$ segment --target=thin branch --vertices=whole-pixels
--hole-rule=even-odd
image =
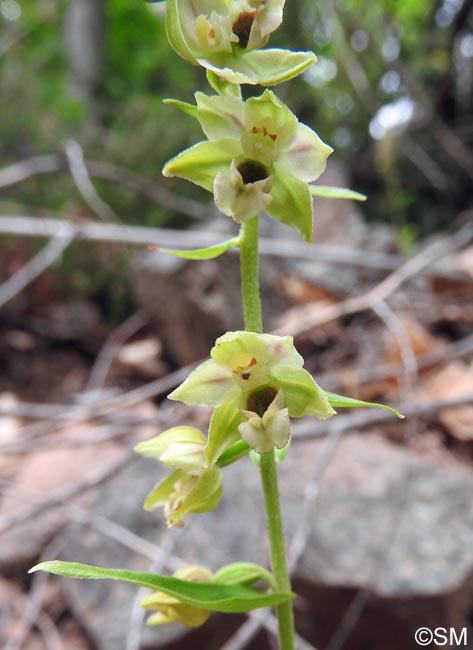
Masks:
[[[71,176],[80,194],[88,206],[101,220],[114,222],[120,220],[114,211],[100,196],[91,181],[84,159],[83,149],[77,141],[70,140],[65,143],[64,148]]]
[[[228,237],[228,231],[220,233],[210,233],[196,230],[188,231],[99,223],[91,221],[80,221],[64,220],[59,222],[63,233],[68,233],[79,239],[97,242],[118,243],[130,246],[145,246],[154,245],[160,248],[181,248],[186,249],[213,245]],[[287,258],[316,260],[329,263],[391,271],[396,269],[407,259],[398,255],[386,254],[336,245],[320,244],[309,246],[296,240],[270,239],[261,238],[260,243],[261,255]],[[58,232],[58,219],[40,218],[16,215],[1,215],[0,220],[0,234],[33,237],[52,237]],[[430,274],[444,277],[448,271],[435,265]]]
[[[193,199],[181,197],[159,184],[144,178],[132,171],[120,166],[109,163],[87,160],[83,161],[90,177],[116,183],[134,193],[139,194],[150,200],[159,204],[168,209],[191,217],[200,219],[216,213],[215,207],[210,204],[202,203]],[[68,170],[67,163],[63,155],[56,153],[31,157],[12,164],[0,170],[0,190],[8,189],[36,176]]]
[[[418,275],[430,266],[469,243],[473,237],[473,225],[470,221],[452,236],[445,237],[428,245],[407,261],[376,286],[364,294],[346,300],[340,303],[320,308],[319,304],[310,304],[291,309],[283,319],[283,323],[275,330],[275,334],[290,333],[295,336],[305,333],[322,324],[326,324],[343,316],[352,315],[375,307],[387,299],[409,280]]]
[[[49,267],[60,259],[65,250],[74,239],[74,234],[63,228],[61,224],[58,224],[55,235],[41,251],[0,286],[0,309],[4,305],[31,283]]]
[[[107,375],[115,357],[118,353],[120,349],[128,339],[145,326],[149,322],[149,318],[143,311],[138,311],[122,323],[111,333],[102,347],[97,357],[90,373],[85,391],[97,390],[103,388]]]

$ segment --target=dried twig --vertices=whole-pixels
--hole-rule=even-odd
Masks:
[[[102,388],[104,384],[111,365],[116,355],[127,340],[148,323],[149,318],[144,312],[140,311],[128,318],[115,329],[106,340],[99,353],[92,368],[87,384],[86,391],[96,390]]]
[[[15,296],[19,293],[49,267],[59,260],[65,250],[74,239],[74,235],[69,232],[63,232],[63,229],[59,223],[55,235],[43,249],[21,268],[0,286],[0,308],[2,307]]]
[[[119,221],[118,217],[114,211],[99,195],[90,179],[89,173],[85,164],[83,150],[79,143],[73,140],[70,140],[65,143],[64,148],[71,176],[80,194],[90,209],[101,219],[105,221]]]
[[[346,300],[340,303],[323,307],[318,304],[310,304],[290,310],[276,330],[275,334],[288,333],[299,335],[305,333],[322,324],[326,324],[343,316],[352,315],[375,307],[386,300],[410,279],[417,276],[431,265],[469,243],[473,236],[473,223],[468,223],[451,236],[445,237],[425,247],[407,261],[376,286],[364,294]]]

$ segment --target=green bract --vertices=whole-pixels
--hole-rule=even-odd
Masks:
[[[199,143],[179,154],[165,165],[163,175],[184,178],[214,193],[215,203],[222,212],[241,224],[264,210],[272,217],[297,229],[308,242],[312,239],[313,225],[312,200],[308,183],[317,179],[325,169],[327,158],[333,150],[308,126],[301,124],[293,113],[271,91],[266,90],[261,96],[244,101],[230,96],[208,96],[198,91],[195,95],[197,106],[176,104],[180,108],[197,118],[208,140]]]
[[[294,347],[292,338],[249,332],[237,331],[227,333],[218,339],[211,353],[211,359],[198,366],[181,385],[169,395],[170,399],[179,400],[187,404],[211,407],[215,408],[209,436],[209,444],[220,453],[236,439],[222,423],[233,421],[240,435],[249,446],[259,453],[266,453],[276,448],[284,447],[290,436],[289,417],[299,417],[310,415],[323,419],[329,418],[335,413],[323,391],[319,388],[307,371],[303,369],[303,358]],[[218,422],[222,422],[221,432]]]
[[[174,471],[159,483],[145,499],[144,510],[152,510],[159,507],[164,507],[167,525],[181,527],[183,518],[189,514],[207,512],[216,508],[220,502],[222,495],[222,481],[220,467],[207,462],[205,454],[206,437],[198,429],[188,426],[179,426],[166,431],[152,439],[138,444],[135,449],[140,454],[155,458]]]
[[[233,84],[261,84],[267,86],[277,84],[297,76],[317,59],[312,52],[295,52],[278,49],[258,50],[266,45],[270,35],[282,22],[284,0],[167,0],[166,29],[169,42],[180,56],[196,65],[201,65],[224,80]]]

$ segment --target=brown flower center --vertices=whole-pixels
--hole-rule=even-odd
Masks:
[[[274,388],[267,386],[266,387],[260,388],[252,392],[247,398],[247,405],[246,403],[247,410],[257,413],[261,417],[262,417],[276,396],[277,392]]]
[[[259,163],[252,161],[244,161],[238,165],[237,169],[241,176],[244,184],[254,183],[255,182],[266,179],[269,175],[266,168]]]
[[[234,23],[232,27],[232,31],[239,39],[238,43],[242,48],[246,48],[248,44],[249,39],[251,30],[255,17],[255,11],[250,12],[244,12],[239,15],[237,19]]]

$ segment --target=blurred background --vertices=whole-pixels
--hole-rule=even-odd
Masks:
[[[165,4],[129,0],[0,0],[0,568],[0,643],[9,650],[117,650],[206,648],[227,650],[275,648],[274,619],[213,616],[203,628],[189,634],[182,627],[145,628],[136,590],[126,586],[28,577],[25,570],[40,559],[63,559],[168,572],[188,563],[204,563],[213,569],[235,560],[268,562],[257,470],[247,458],[225,472],[225,498],[217,511],[190,520],[183,530],[166,532],[161,513],[141,513],[141,501],[163,472],[154,462],[133,457],[132,445],[180,421],[206,428],[209,415],[163,399],[224,331],[241,327],[238,260],[232,253],[211,262],[185,262],[158,252],[155,247],[187,248],[213,244],[236,232],[236,225],[216,212],[208,194],[193,185],[160,176],[164,161],[201,138],[199,127],[161,101],[168,96],[191,102],[195,90],[209,91],[203,71],[178,58],[165,40]],[[316,51],[319,63],[276,91],[297,115],[335,149],[320,184],[354,188],[368,196],[367,202],[315,199],[315,245],[305,246],[284,225],[262,219],[261,270],[266,330],[293,335],[309,369],[324,388],[370,401],[387,400],[408,415],[404,424],[382,411],[345,411],[328,423],[296,422],[292,450],[280,469],[291,565],[297,592],[298,647],[304,650],[414,650],[417,627],[450,627],[473,647],[473,249],[473,1],[379,0],[290,0],[283,25],[272,36],[270,45]],[[261,90],[247,87],[246,97]]]

